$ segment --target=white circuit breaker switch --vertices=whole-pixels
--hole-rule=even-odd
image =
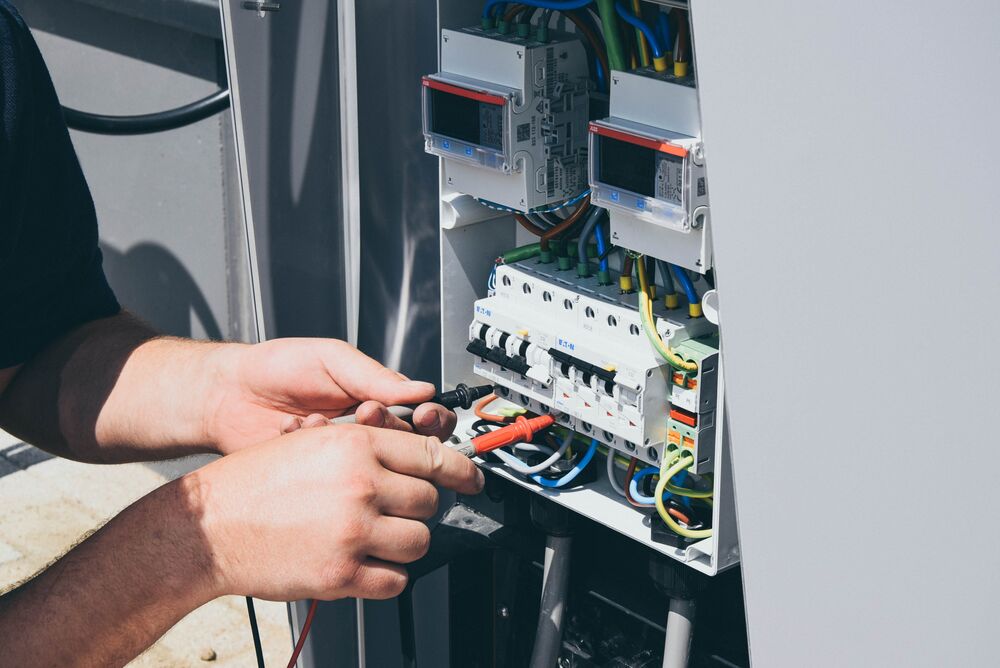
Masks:
[[[617,245],[662,259],[700,273],[708,271],[712,265],[708,189],[703,147],[699,137],[688,133],[700,131],[686,111],[696,100],[696,91],[689,87],[654,75],[615,72],[611,80],[611,117],[590,124],[589,179],[594,203],[610,210],[612,242]]]
[[[441,72],[423,78],[423,128],[426,152],[442,157],[445,182],[457,191],[518,211],[528,211],[560,203],[580,195],[587,187],[587,126],[589,111],[589,68],[585,49],[577,36],[553,31],[547,43],[475,28],[441,31]]]
[[[655,465],[667,446],[672,376],[670,367],[651,346],[642,331],[635,295],[621,295],[617,286],[599,286],[595,278],[581,278],[570,272],[557,272],[544,265],[523,263],[497,266],[495,295],[476,302],[474,321],[470,324],[468,351],[476,356],[474,371],[497,385],[500,395],[533,410],[555,410],[562,414],[559,423]],[[714,327],[703,318],[691,319],[681,309],[670,312],[658,304],[653,312],[658,327],[675,345],[714,334]],[[691,342],[691,355],[712,352]],[[537,369],[544,360],[545,374]]]

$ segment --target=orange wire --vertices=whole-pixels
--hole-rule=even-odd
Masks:
[[[686,525],[690,526],[692,522],[686,515],[676,508],[670,507],[667,512],[676,519],[682,522]]]
[[[513,419],[508,417],[485,412],[485,409],[489,404],[498,399],[495,393],[489,395],[478,402],[474,408],[475,415],[482,420],[499,423],[509,423]]]
[[[300,635],[286,668],[295,668],[298,658],[301,653],[312,624],[316,612],[318,601],[314,599],[311,603],[305,620],[302,627]]]

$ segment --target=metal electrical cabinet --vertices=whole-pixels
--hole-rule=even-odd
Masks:
[[[662,649],[668,599],[699,601],[692,666],[984,665],[991,663],[988,608],[1000,591],[987,571],[944,556],[993,553],[998,541],[986,527],[1000,505],[989,493],[988,475],[997,463],[989,419],[1000,357],[988,340],[999,323],[989,303],[1000,284],[993,219],[1000,208],[991,165],[1000,143],[992,118],[1000,96],[991,28],[1000,16],[995,6],[977,3],[929,11],[898,3],[803,6],[776,0],[746,6],[727,0],[655,0],[688,16],[696,60],[690,71],[603,72],[604,87],[577,89],[580,25],[556,18],[550,39],[483,21],[483,4],[464,1],[266,3],[224,1],[223,12],[243,182],[262,335],[310,334],[345,338],[407,374],[451,384],[489,379],[508,402],[538,412],[557,409],[564,425],[646,467],[678,452],[690,453],[695,474],[713,473],[710,539],[664,543],[649,517],[628,507],[603,476],[567,490],[544,489],[493,461],[487,494],[463,501],[472,516],[515,540],[455,561],[418,581],[409,623],[392,602],[341,602],[322,606],[302,666],[526,666],[543,574],[540,516],[569,510],[575,542],[562,666],[651,665]],[[687,316],[668,303],[650,308],[649,326],[698,370],[680,377],[645,347],[642,299],[613,285],[625,259],[589,276],[542,248],[500,263],[506,249],[525,249],[533,241],[514,213],[556,226],[584,180],[592,201],[609,211],[610,242],[685,268],[712,297]],[[942,410],[944,385],[961,384],[962,412]],[[604,652],[629,654],[633,663],[586,661]],[[647,420],[667,404],[670,420]],[[935,326],[948,308],[948,333]],[[583,103],[591,123],[579,127]]]

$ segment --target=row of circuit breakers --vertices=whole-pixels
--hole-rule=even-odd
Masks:
[[[591,205],[607,210],[612,245],[688,273],[707,291],[704,276],[712,267],[707,188],[693,73],[680,76],[647,68],[629,72],[612,71],[606,84],[609,97],[598,92],[590,74],[588,54],[577,34],[552,30],[546,42],[478,27],[441,31],[440,72],[423,78],[423,128],[427,151],[441,158],[445,187],[472,197],[489,207],[512,213],[555,216],[589,194]],[[667,305],[661,297],[653,308],[656,332],[682,359],[697,363],[697,372],[680,372],[666,363],[644,334],[637,294],[620,288],[620,273],[609,269],[602,278],[581,275],[572,267],[546,259],[498,264],[488,297],[478,300],[468,334],[475,372],[497,385],[501,396],[534,412],[557,412],[563,425],[653,466],[679,448],[694,454],[693,473],[711,473],[715,448],[715,416],[719,346],[717,324],[683,301]]]

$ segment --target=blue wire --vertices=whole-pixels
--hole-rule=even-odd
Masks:
[[[657,18],[657,30],[662,41],[663,48],[672,51],[673,47],[673,40],[671,36],[671,29],[669,20],[666,13],[662,12],[659,12]]]
[[[595,225],[594,231],[598,253],[602,257],[605,255],[607,247],[604,231],[600,222]],[[600,261],[599,266],[600,271],[608,271],[608,261],[606,257]]]
[[[641,31],[645,36],[651,47],[655,58],[663,58],[663,52],[653,30],[643,21],[627,10],[620,2],[615,2],[615,8],[620,17],[625,21]]]
[[[574,467],[562,477],[554,480],[545,478],[538,474],[530,476],[532,480],[543,487],[550,488],[560,488],[572,482],[587,466],[593,458],[598,448],[598,441],[593,438],[588,450]]]
[[[529,0],[521,0],[521,3],[529,6],[562,11],[584,8],[594,0],[565,0],[561,1]],[[506,4],[501,0],[489,0],[484,7],[483,14],[483,18],[491,18],[493,9],[497,4]]]
[[[635,474],[629,484],[629,491],[632,498],[637,502],[652,506],[655,505],[655,498],[651,496],[647,496],[640,493],[638,487],[639,482],[644,478],[650,475],[658,475],[661,470],[657,467],[648,467]],[[687,470],[683,470],[675,475],[671,482],[677,486],[682,486],[687,476]],[[669,492],[664,492],[664,500],[674,496]],[[689,500],[682,497],[682,502],[689,506]]]
[[[690,304],[696,304],[700,302],[700,299],[689,276],[684,270],[677,266],[671,264],[670,266],[675,276],[682,287]]]
[[[607,92],[608,88],[607,87],[606,79],[600,59],[600,58],[595,55],[595,66],[596,76],[598,81],[599,89]]]

